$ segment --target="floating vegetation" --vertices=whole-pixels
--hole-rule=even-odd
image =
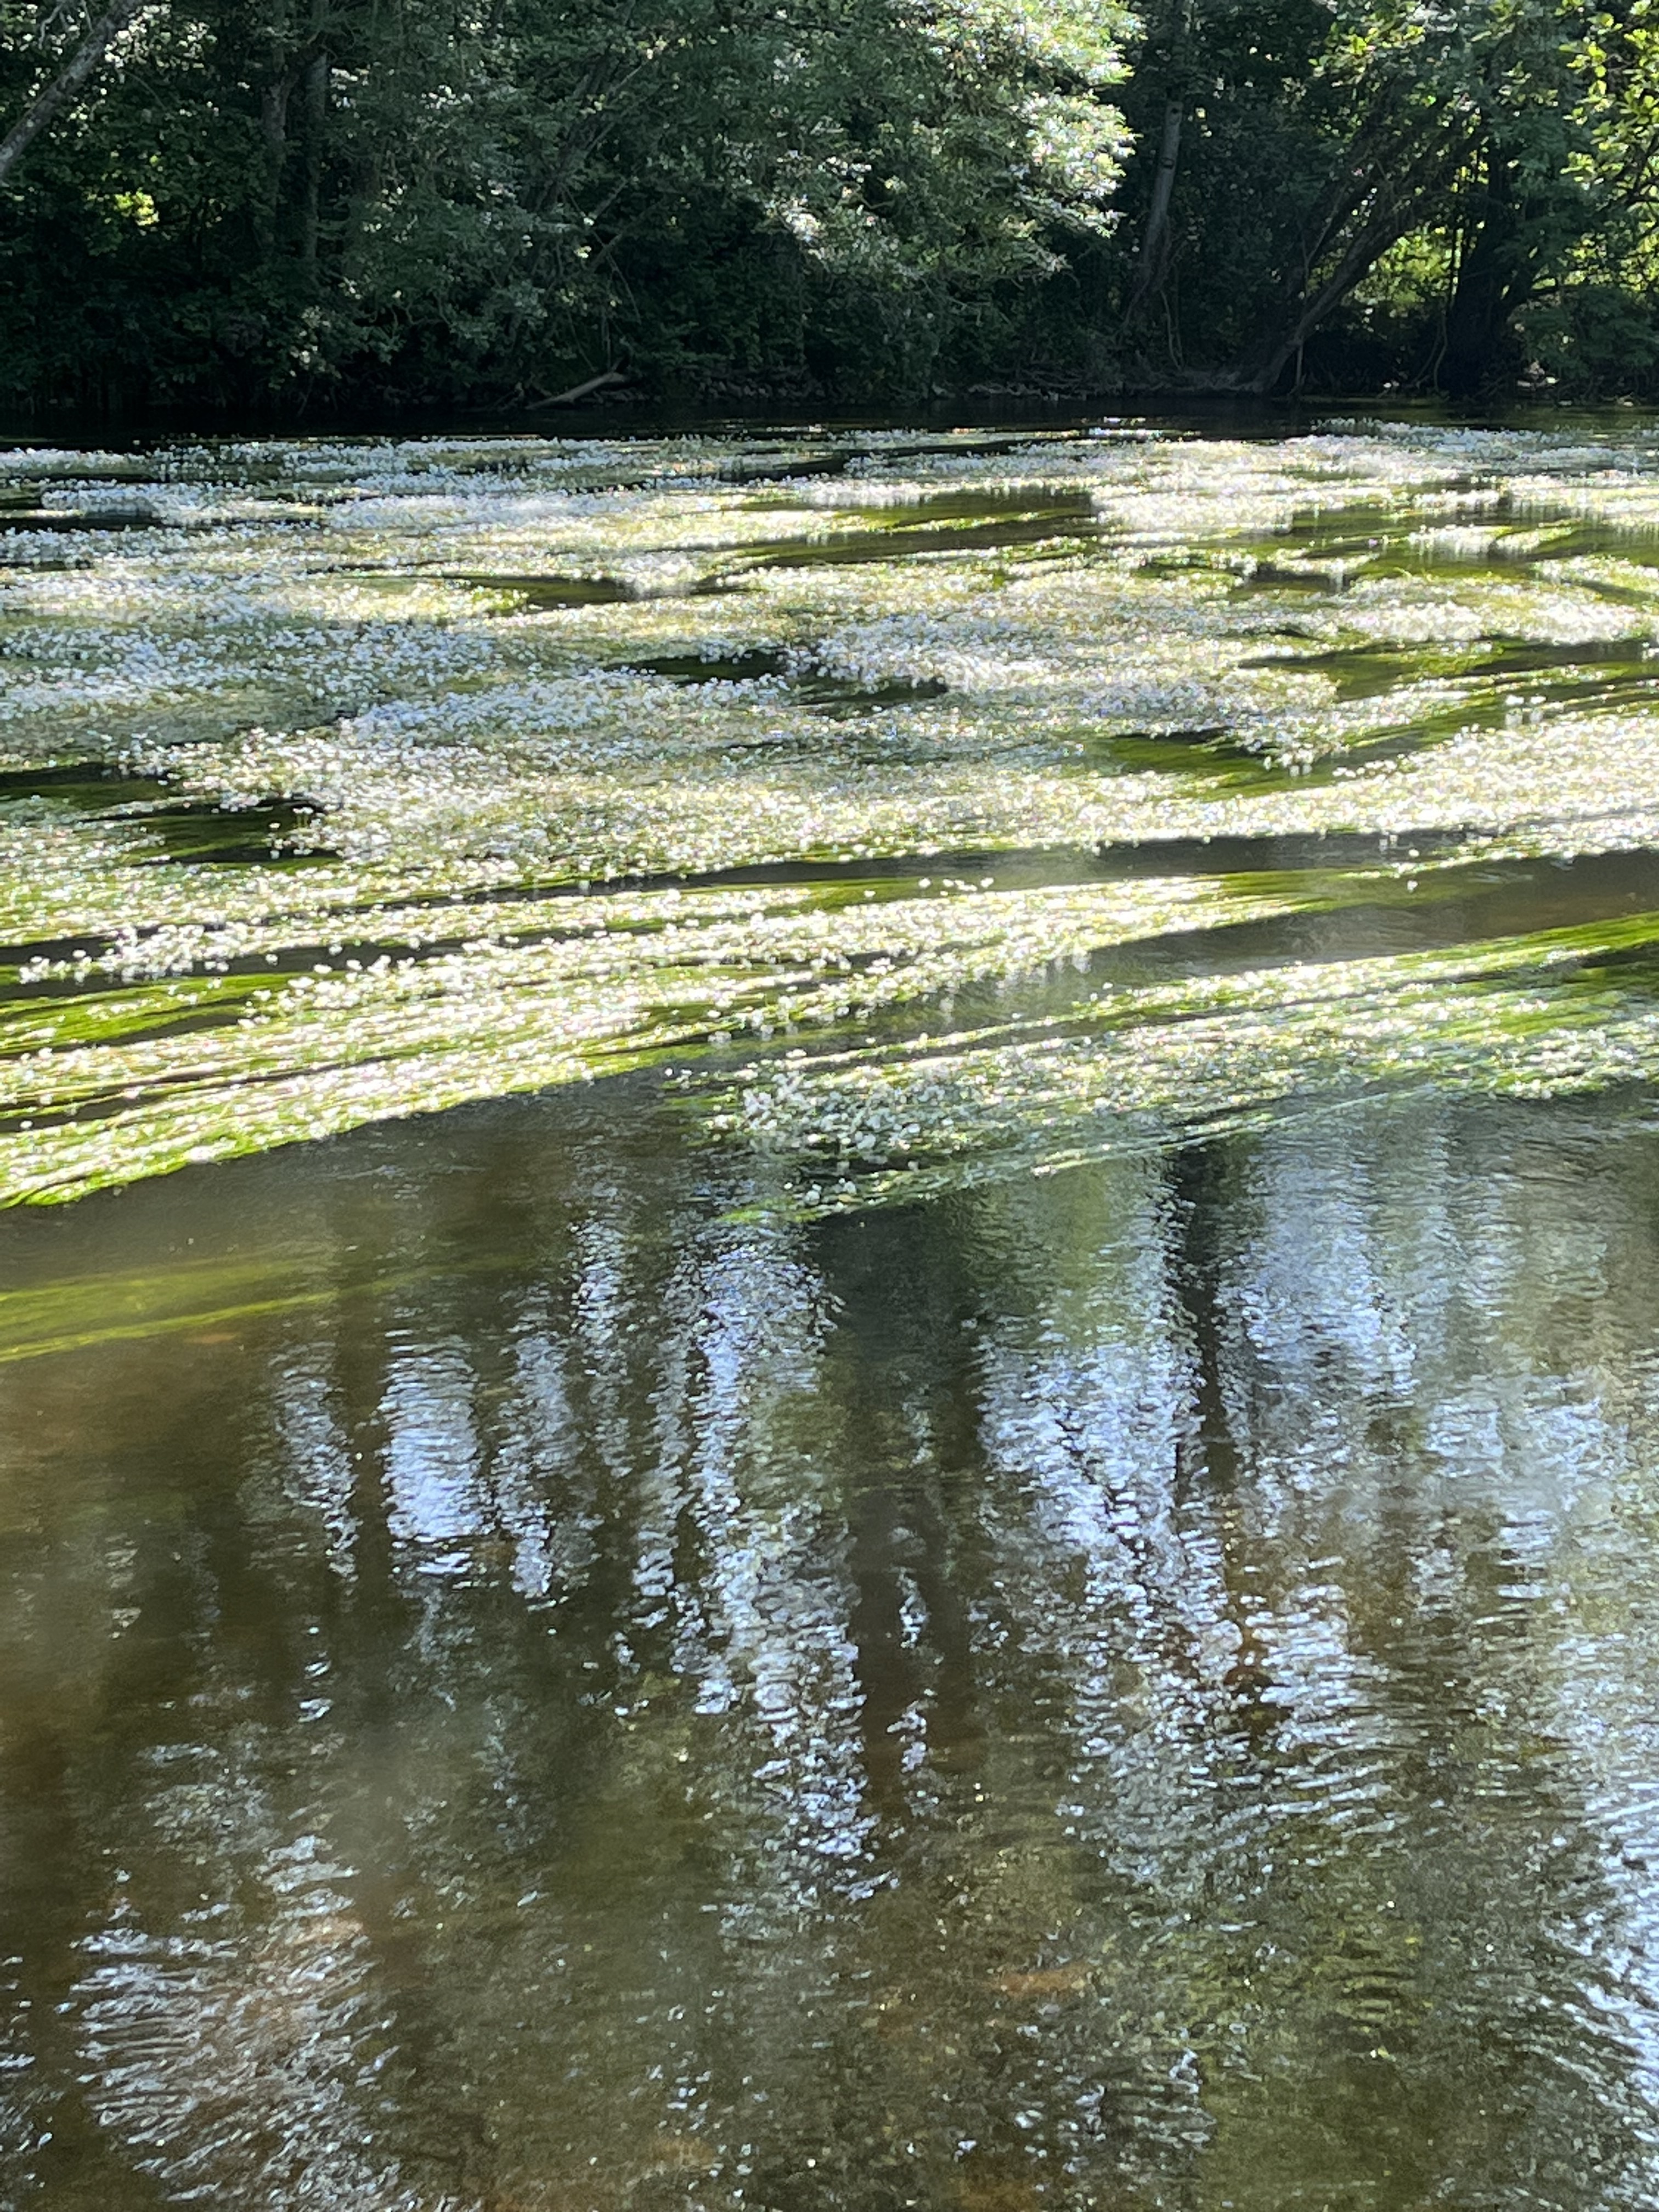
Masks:
[[[807,433],[770,440],[451,440],[193,447],[142,456],[12,453],[0,494],[0,1199],[47,1200],[362,1123],[658,1061],[673,1066],[718,1134],[788,1155],[800,1205],[843,1205],[1000,1159],[1045,1164],[1361,1088],[1429,1081],[1535,1091],[1652,1073],[1654,1021],[1627,878],[1555,915],[1561,866],[1659,846],[1659,440],[1639,428],[1538,434],[1357,423],[1276,443],[1198,441],[1127,427],[1040,436]],[[1542,933],[1494,925],[1482,887],[1521,869]],[[1278,932],[1267,968],[1238,968],[1250,930]],[[1431,938],[1385,924],[1434,909]]]

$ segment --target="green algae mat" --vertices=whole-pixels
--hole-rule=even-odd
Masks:
[[[1659,434],[1631,420],[1539,432],[1340,422],[1304,435],[1231,443],[1122,424],[1038,434],[864,433],[589,441],[519,438],[185,446],[139,455],[13,450],[0,474],[0,1200],[46,1202],[392,1117],[652,1066],[664,1069],[702,1138],[769,1157],[769,1205],[807,1214],[1421,1085],[1539,1094],[1648,1076],[1659,1066],[1650,948],[1659,932]]]

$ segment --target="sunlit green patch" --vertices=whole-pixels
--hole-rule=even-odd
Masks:
[[[70,1048],[131,1042],[231,1018],[245,1010],[251,995],[265,988],[257,976],[191,977],[123,989],[86,989],[73,994],[0,996],[0,1055],[58,1054]],[[58,1103],[48,1061],[39,1069],[39,1089],[26,1095],[45,1112]],[[86,961],[81,972],[94,972]]]
[[[282,1259],[264,1252],[252,1261],[183,1261],[176,1258],[157,1272],[63,1279],[32,1290],[0,1291],[0,1365],[113,1343],[178,1335],[219,1337],[270,1317],[328,1304],[345,1295],[401,1290],[427,1278],[422,1272],[366,1270],[356,1282],[337,1268],[325,1288],[318,1288],[309,1258]]]
[[[331,1284],[326,1291],[301,1286],[303,1270],[295,1269],[295,1287],[284,1291],[268,1256],[253,1262],[184,1267],[174,1264],[154,1276],[134,1276],[113,1282],[106,1277],[58,1283],[35,1291],[0,1292],[0,1364],[117,1340],[138,1340],[157,1335],[221,1329],[269,1314],[299,1309],[338,1294]]]
[[[808,434],[766,440],[320,441],[137,457],[15,456],[15,514],[121,507],[165,528],[0,543],[0,939],[10,963],[0,1190],[54,1198],[174,1166],[668,1055],[687,1066],[747,1039],[903,1038],[984,1012],[1069,1021],[1104,976],[1147,978],[1269,959],[1320,997],[1379,948],[1423,951],[1516,921],[1517,878],[1472,890],[1471,866],[1659,847],[1659,774],[1648,658],[1658,633],[1659,472],[1645,442],[1368,425],[1273,443],[1090,435]],[[1198,1012],[1173,1004],[1146,1033],[1188,1036]],[[44,567],[52,544],[73,544],[79,568]],[[1379,967],[1378,993],[1420,989]]]
[[[1110,995],[1089,1020],[1057,1017],[896,1046],[758,1063],[711,1098],[710,1127],[796,1163],[793,1201],[807,1212],[902,1197],[959,1175],[1026,1169],[1048,1172],[1116,1152],[1179,1144],[1297,1105],[1329,1104],[1425,1085],[1528,1097],[1659,1076],[1659,911],[1626,920],[1376,961],[1209,977]]]

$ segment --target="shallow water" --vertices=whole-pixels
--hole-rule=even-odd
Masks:
[[[643,1066],[670,1067],[702,1133],[777,1160],[776,1206],[809,1214],[1153,1140],[1376,1088],[1541,1093],[1649,1076],[1656,1055],[1625,857],[1659,844],[1659,752],[1653,744],[1659,437],[1632,417],[1549,431],[1349,423],[1299,438],[1225,441],[1120,424],[1064,434],[830,433],[616,441],[523,439],[199,446],[140,455],[13,453],[0,495],[0,1200],[46,1202],[374,1121]],[[1240,957],[1258,944],[1264,965],[1242,997]]]
[[[6,457],[0,480],[0,2204],[67,2212],[195,2203],[276,2212],[1036,2212],[1659,2207],[1659,1111],[1658,434],[1631,421],[1498,433],[1371,423],[1232,444],[1111,425],[1091,433],[306,444]]]
[[[744,1221],[765,1188],[684,1142],[681,1120],[639,1079],[290,1149],[11,1223],[0,1391],[0,2200],[22,2206],[834,2208],[1636,2206],[1659,2202],[1659,1796],[1658,1126],[1644,1095],[1540,1103],[1408,1100],[849,1218]]]

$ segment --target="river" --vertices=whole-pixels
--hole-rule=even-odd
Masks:
[[[272,441],[0,457],[0,2203],[43,2212],[202,2203],[263,2212],[1486,2212],[1659,2206],[1659,431],[1634,415],[1489,429],[1369,420],[1230,440],[1133,422],[965,433],[816,428],[659,438]]]

